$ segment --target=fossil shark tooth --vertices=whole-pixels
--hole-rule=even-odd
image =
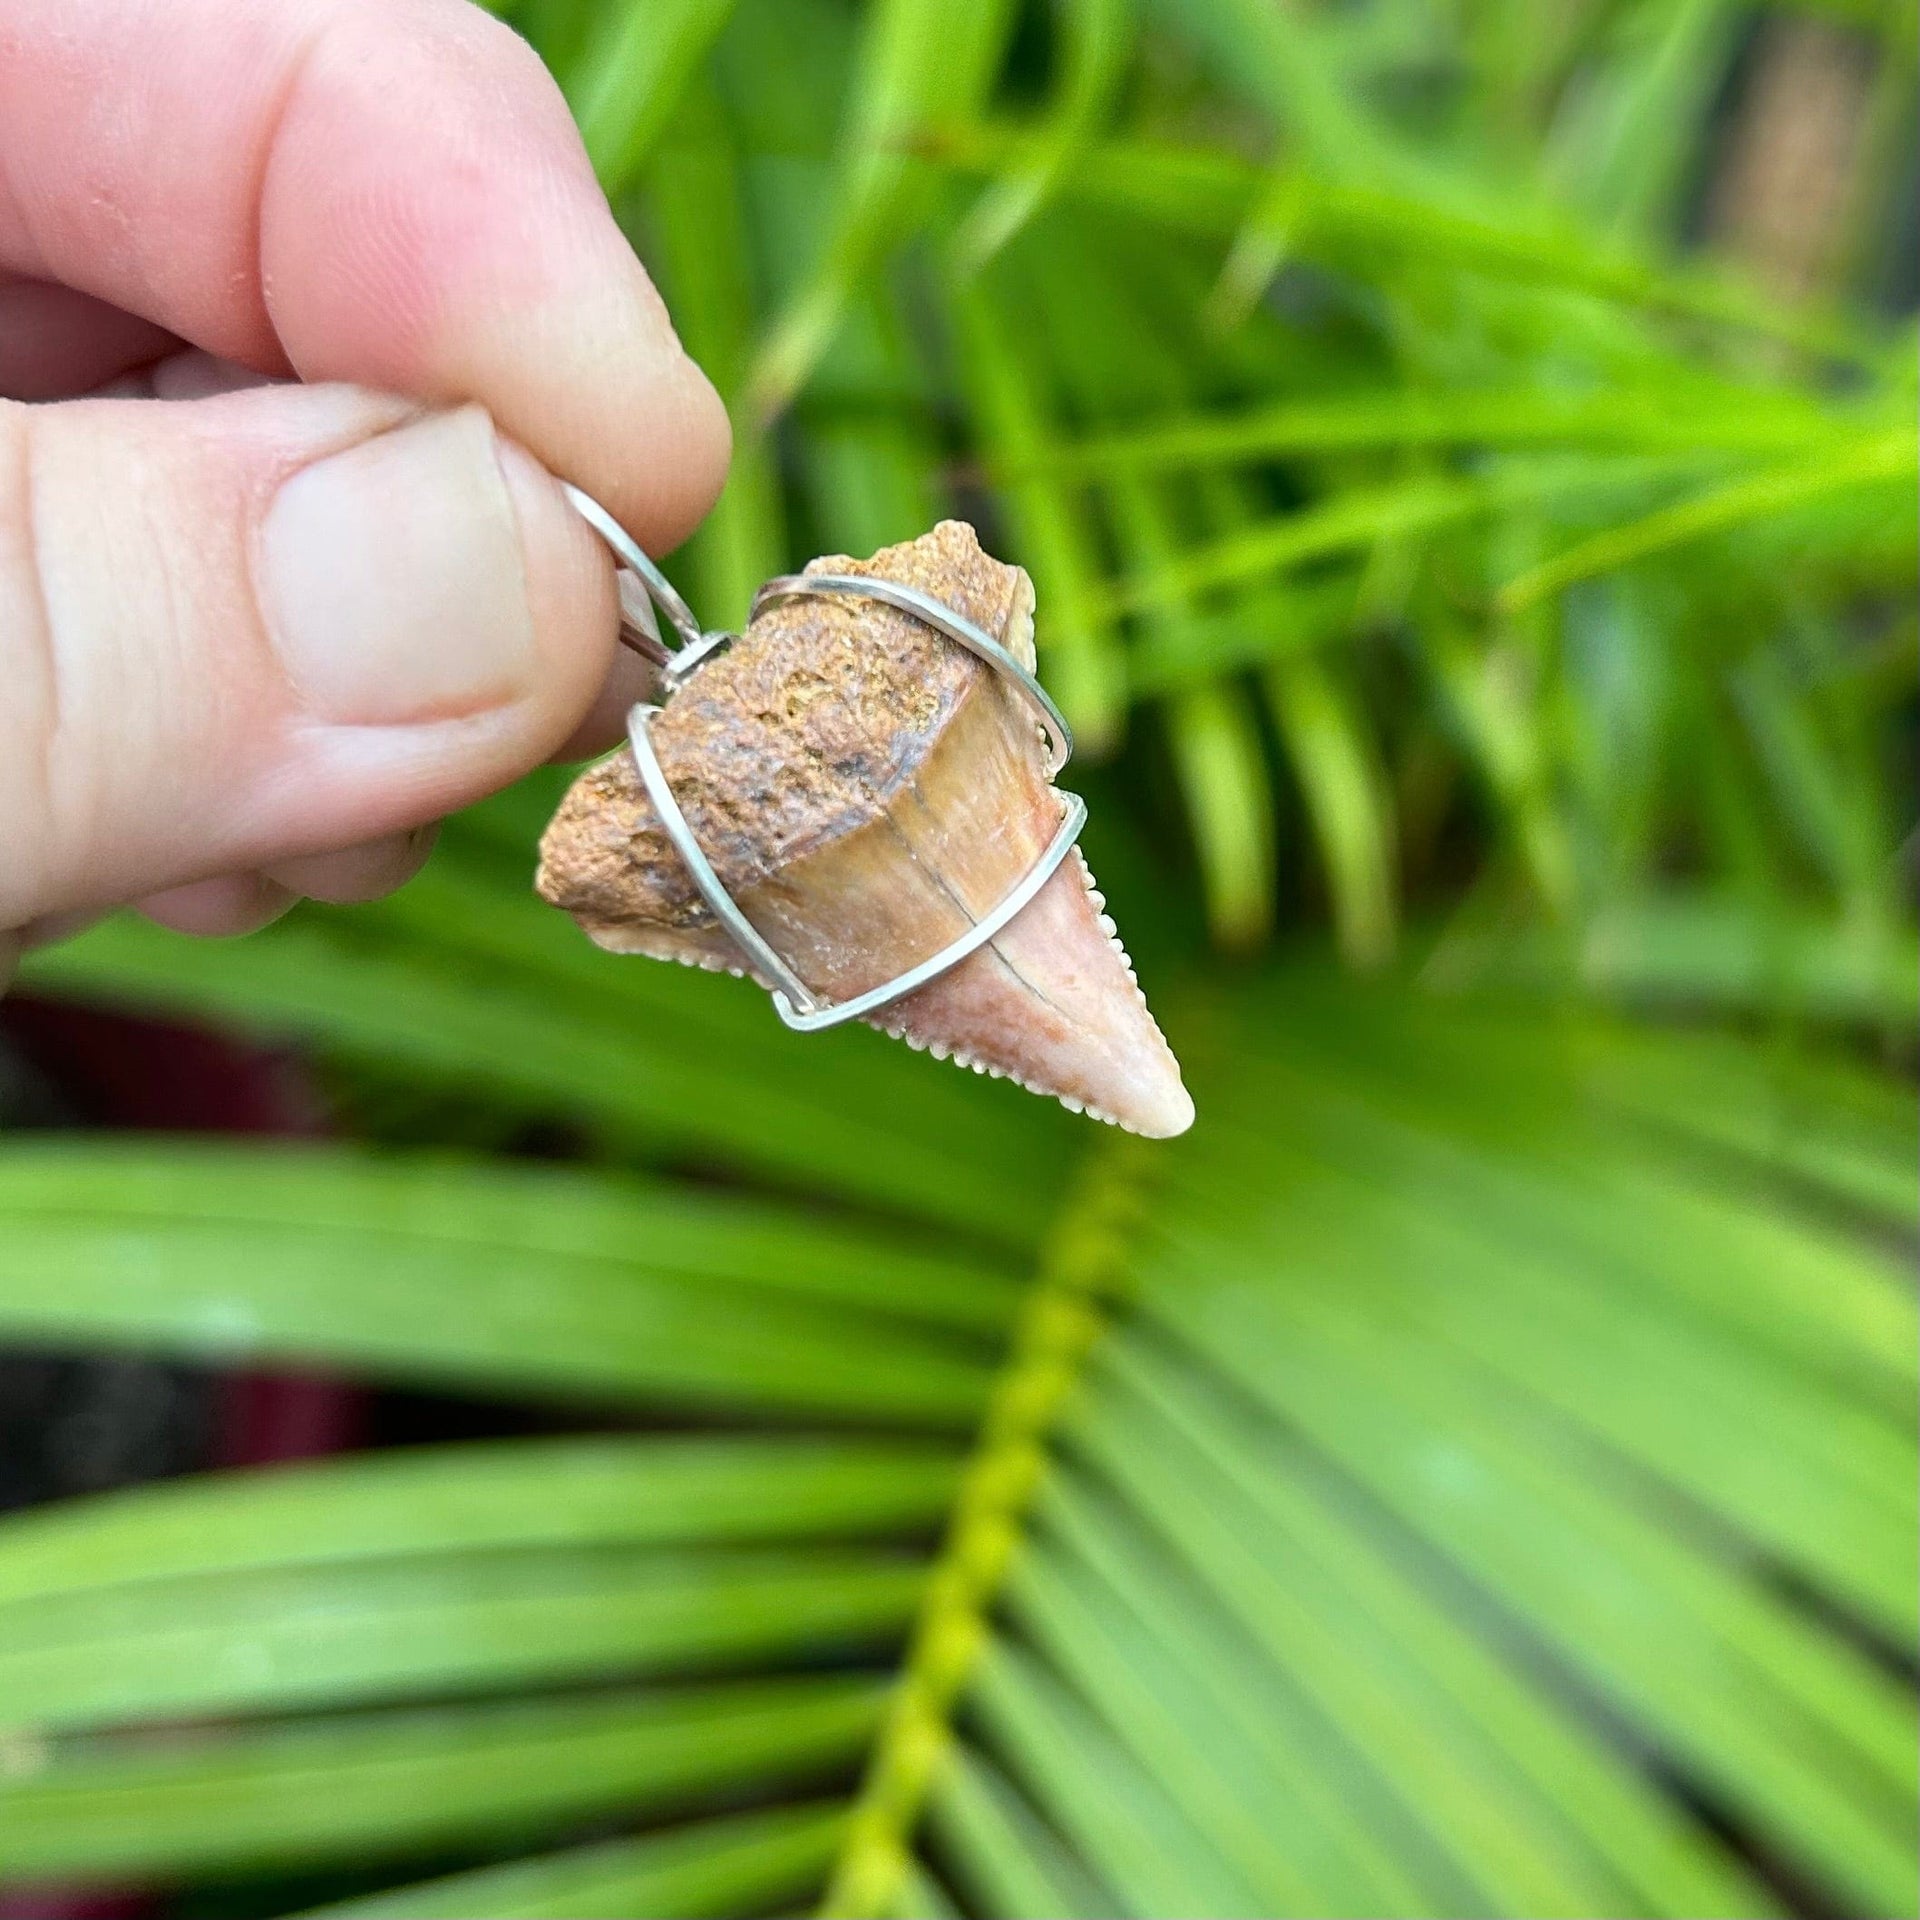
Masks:
[[[816,993],[839,1002],[891,979],[956,939],[1012,891],[1051,842],[1065,813],[1030,712],[995,671],[909,614],[876,601],[836,595],[776,602],[763,610],[734,645],[699,668],[652,722],[650,737],[668,784],[722,883],[761,933]],[[1191,1124],[1194,1107],[1076,848],[1005,928],[939,978],[873,1013],[870,1022],[916,1046],[1152,1137],[1175,1135]],[[576,780],[543,837],[537,888],[604,948],[739,972],[749,969],[698,893],[623,747]],[[806,571],[881,577],[922,589],[967,616],[1031,667],[1033,591],[1025,572],[984,554],[970,526],[951,521],[863,562],[828,555]]]

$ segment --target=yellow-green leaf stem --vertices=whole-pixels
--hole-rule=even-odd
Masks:
[[[1142,1142],[1120,1137],[1096,1151],[1061,1214],[1017,1323],[1010,1351],[991,1393],[974,1452],[964,1471],[947,1535],[928,1576],[918,1618],[820,1911],[841,1920],[891,1913],[912,1869],[912,1837],[951,1741],[951,1717],[987,1637],[986,1620],[1022,1539],[1023,1519],[1046,1470],[1047,1438],[1080,1380],[1084,1361],[1107,1327],[1107,1305],[1121,1281],[1129,1238],[1145,1209]]]

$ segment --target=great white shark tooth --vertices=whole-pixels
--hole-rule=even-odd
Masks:
[[[757,928],[814,992],[838,1002],[886,982],[953,941],[1008,894],[1048,846],[1064,816],[1031,713],[995,671],[909,614],[878,602],[836,595],[775,602],[731,648],[700,667],[653,721],[650,736],[669,786],[721,881]],[[1151,1137],[1184,1132],[1195,1110],[1077,848],[1006,927],[941,977],[872,1014],[871,1023],[924,1049]],[[741,954],[706,907],[643,790],[625,746],[576,780],[543,837],[537,889],[606,949],[747,972]],[[827,555],[806,571],[878,576],[922,589],[972,620],[1032,667],[1034,595],[1028,575],[985,554],[970,526],[950,520],[865,562]]]

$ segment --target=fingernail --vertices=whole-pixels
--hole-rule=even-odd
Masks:
[[[482,407],[426,415],[298,471],[281,486],[264,519],[260,543],[260,596],[271,639],[305,709],[320,719],[349,724],[399,724],[459,716],[502,704],[527,689],[536,668],[536,644],[515,514],[491,420]]]

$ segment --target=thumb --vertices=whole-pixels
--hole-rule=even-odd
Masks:
[[[428,412],[359,388],[276,386],[192,401],[105,400],[0,408],[0,930],[359,843],[423,823],[508,781],[553,751],[588,708],[609,664],[617,616],[610,561],[549,476],[476,406]]]

